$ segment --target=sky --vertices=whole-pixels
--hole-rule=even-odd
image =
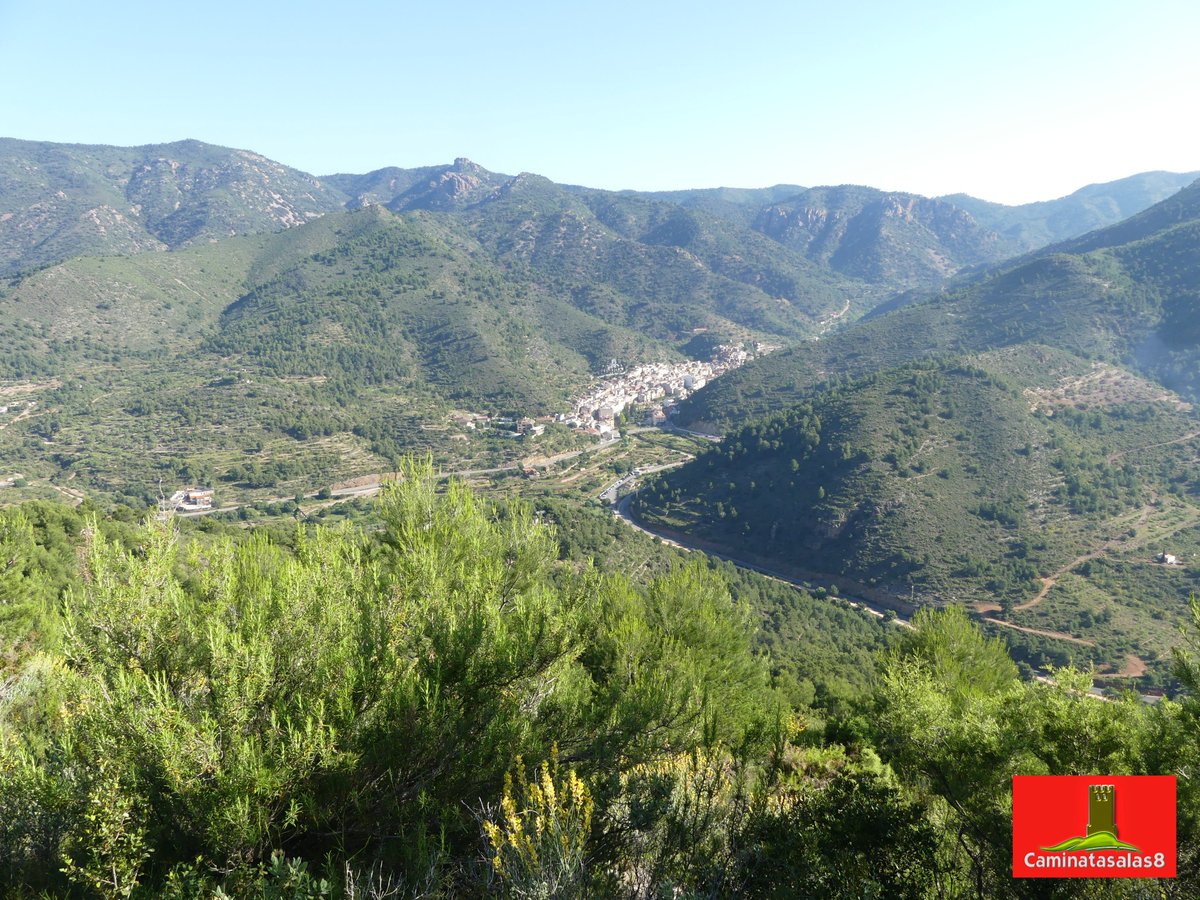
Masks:
[[[1006,204],[1052,199],[1084,186],[1150,170],[1199,171],[1200,4],[1192,0],[1007,0],[1001,3],[928,0],[715,3],[644,0],[419,3],[342,0],[337,3],[211,0],[202,4],[120,1],[0,0],[0,136],[75,143],[148,144],[190,138],[247,149],[316,175],[441,164],[463,155],[498,173],[535,172],[560,182],[612,189],[661,190],[721,186],[858,184],[935,196],[959,191]]]

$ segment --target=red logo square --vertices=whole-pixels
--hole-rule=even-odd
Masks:
[[[1013,776],[1013,877],[1174,877],[1176,873],[1176,780],[1174,776]]]

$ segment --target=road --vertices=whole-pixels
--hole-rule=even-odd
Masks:
[[[630,474],[624,476],[608,486],[598,495],[598,499],[611,504],[617,501],[619,491],[623,487],[634,482],[642,475],[651,474],[679,467],[696,457],[686,453],[685,458],[662,464],[635,468]]]
[[[800,589],[807,589],[804,583],[777,571],[724,554],[679,541],[677,533],[674,538],[659,534],[645,527],[634,519],[628,508],[634,494],[632,493],[620,499],[613,507],[614,515],[631,527],[653,537],[658,537],[663,543],[689,552],[694,550],[729,562],[736,566]],[[853,608],[862,609],[882,619],[890,610],[861,598],[834,597]],[[1090,699],[1113,702],[1101,693],[1099,688],[1094,687],[1085,695]],[[1141,695],[1141,700],[1150,704],[1162,699],[1153,695]],[[1020,628],[1019,630],[1056,637],[1064,637],[1056,633],[1040,632],[1033,629]],[[908,628],[912,627],[908,620],[898,617],[894,620],[897,625]],[[1046,675],[1039,675],[1035,678],[1040,682],[1054,684],[1054,680]],[[1066,639],[1082,644],[1092,643],[1067,636]],[[997,624],[1015,627],[1000,620],[987,619]]]
[[[983,620],[996,625],[1029,634],[1047,637],[1085,646],[1095,646],[1095,642],[1060,632],[1051,631],[1022,626],[996,618],[984,616]]]
[[[798,589],[809,590],[805,582],[774,569],[744,560],[689,540],[674,532],[669,535],[653,531],[634,519],[628,508],[636,491],[618,500],[612,507],[615,516],[631,527],[653,537],[657,537],[665,544],[690,552],[695,551],[729,562],[737,567],[759,574]],[[892,609],[872,602],[860,597],[830,597],[856,609],[861,609],[881,619],[896,612]],[[898,626],[911,627],[908,620],[897,615],[895,621]],[[827,579],[832,583],[836,578],[831,575]]]
[[[360,483],[331,490],[331,497],[343,500],[352,498],[372,496],[380,491],[383,485],[395,479],[399,473],[376,473],[352,480]],[[498,467],[456,470],[439,473],[441,478],[483,476],[524,470],[525,462],[517,462]],[[589,453],[606,451],[617,445],[618,441],[612,440],[579,450],[567,451],[547,457],[540,458],[536,466],[548,466]],[[294,499],[295,494],[285,497],[259,499],[249,503],[231,503],[215,508],[175,513],[182,517],[193,517],[234,510],[244,506],[266,503],[276,503]],[[315,499],[319,494],[314,491],[301,495],[306,499]]]
[[[723,439],[723,435],[718,435],[690,430],[678,426],[668,421],[657,427],[670,433],[676,433],[704,439],[718,444]]]

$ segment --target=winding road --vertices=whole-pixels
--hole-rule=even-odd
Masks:
[[[630,511],[629,507],[636,490],[624,496],[611,506],[614,516],[631,527],[652,537],[658,538],[665,544],[690,552],[700,552],[725,561],[736,566],[798,589],[810,590],[809,583],[774,569],[736,557],[708,542],[690,538],[673,531],[655,531],[636,520]],[[846,604],[852,608],[861,609],[879,618],[886,618],[889,613],[897,613],[894,609],[857,597],[838,596],[833,598]],[[832,583],[837,580],[836,576],[814,572],[811,580],[826,580]],[[901,627],[912,627],[907,619],[897,615],[894,621]]]

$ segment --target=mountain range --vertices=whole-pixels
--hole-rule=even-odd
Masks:
[[[898,604],[931,597],[969,602],[1023,637],[1031,662],[1064,661],[1038,643],[1066,639],[1097,664],[1114,665],[1128,652],[1149,660],[1179,619],[1176,571],[1135,569],[1154,539],[1200,548],[1195,417],[1189,404],[1200,401],[1200,185],[1191,174],[1146,173],[1042,203],[1007,207],[960,195],[936,198],[853,185],[655,192],[607,191],[490,171],[464,158],[447,165],[314,177],[250,153],[189,141],[129,149],[1,140],[0,157],[0,375],[3,391],[36,391],[37,404],[0,423],[0,453],[9,465],[61,488],[68,483],[136,505],[152,501],[158,482],[226,483],[255,496],[385,469],[414,449],[483,469],[514,454],[500,438],[472,438],[446,425],[465,414],[545,415],[563,410],[614,358],[627,364],[703,357],[719,342],[784,345],[711,383],[682,404],[678,423],[729,434],[723,443],[645,488],[633,506],[643,520],[778,566],[819,573]],[[1097,546],[1125,553],[1122,570],[1092,554]],[[578,439],[563,429],[549,438],[561,448]],[[1050,602],[1027,605],[1061,580]],[[1122,597],[1118,616],[1099,597]],[[1153,600],[1134,599],[1133,577]]]
[[[332,211],[379,203],[394,211],[419,209],[449,212],[487,201],[513,179],[461,159],[447,165],[407,169],[391,167],[364,174],[309,175],[248,151],[229,149],[193,140],[131,148],[0,139],[0,273],[20,271],[79,255],[123,254],[178,248],[235,235],[291,228]],[[925,283],[974,264],[991,262],[1119,221],[1166,197],[1198,175],[1156,172],[1085,188],[1059,200],[1009,207],[961,195],[935,198],[849,186],[805,189],[793,184],[759,189],[722,188],[661,192],[604,192],[562,185],[564,192],[607,196],[610,206],[632,198],[680,208],[770,236],[838,272],[877,283]]]
[[[832,377],[855,377],[933,355],[979,351],[1033,341],[1121,365],[1161,382],[1191,400],[1200,399],[1200,335],[1196,301],[1200,280],[1200,184],[1193,184],[1125,221],[993,268],[975,279],[882,314],[880,310],[852,328],[815,343],[799,344],[719,381],[693,397],[681,412],[684,422],[706,421],[720,428],[800,398]]]

